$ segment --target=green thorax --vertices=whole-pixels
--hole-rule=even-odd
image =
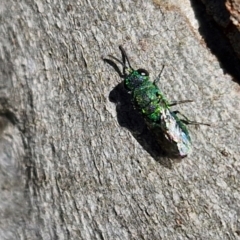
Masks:
[[[157,86],[149,80],[149,76],[148,75],[144,75],[144,71],[145,70],[142,69],[138,70],[132,70],[129,75],[125,78],[124,83],[125,87],[132,93],[134,105],[138,108],[147,119],[151,121],[158,121],[163,110],[169,108],[169,104],[164,96]]]

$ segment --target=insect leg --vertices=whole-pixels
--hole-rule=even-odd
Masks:
[[[174,101],[169,104],[169,106],[173,106],[179,104],[191,102],[195,102],[192,100],[183,100],[181,101]]]
[[[181,115],[184,119],[180,119],[182,122],[188,125],[188,124],[195,125],[201,125],[212,126],[210,124],[206,123],[198,122],[189,120],[187,117],[180,112],[178,111],[173,111],[173,112],[176,116],[177,114]]]
[[[156,84],[160,79],[162,73],[165,66],[164,64],[159,74],[156,79],[155,79],[153,83],[154,83],[155,86]]]

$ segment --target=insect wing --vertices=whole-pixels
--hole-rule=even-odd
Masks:
[[[161,126],[162,129],[167,142],[169,142],[168,148],[168,152],[173,155],[179,157],[184,157],[188,155],[190,153],[191,149],[191,142],[188,131],[187,130],[185,126],[177,117],[177,116],[168,109],[165,109],[162,113],[160,118]]]

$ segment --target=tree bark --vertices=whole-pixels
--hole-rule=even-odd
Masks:
[[[0,49],[0,192],[0,239],[172,239],[236,239],[240,234],[239,216],[240,198],[239,190],[240,120],[240,101],[237,64],[233,51],[227,58],[234,59],[232,69],[210,48],[220,41],[224,51],[230,49],[220,33],[218,39],[212,38],[201,29],[209,26],[201,17],[202,11],[196,3],[185,1],[41,1],[27,1],[1,0]],[[191,120],[211,124],[211,126],[187,126],[191,134],[193,149],[191,154],[180,161],[164,157],[140,115],[132,106],[131,97],[122,87],[120,75],[101,59],[109,54],[120,58],[119,45],[124,47],[134,68],[143,68],[149,71],[153,81],[165,64],[165,68],[158,85],[169,101],[194,100],[194,102],[175,106],[172,110],[179,110]],[[211,39],[216,42],[209,45]]]

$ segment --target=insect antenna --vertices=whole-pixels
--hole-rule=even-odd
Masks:
[[[133,69],[131,66],[130,62],[126,53],[123,47],[120,45],[119,48],[122,54],[122,57],[125,68],[126,66],[126,59],[128,64],[128,65],[130,69]]]
[[[111,65],[121,78],[124,78],[124,75],[119,68],[115,62],[111,60],[106,58],[101,58],[110,65]],[[111,56],[108,56],[114,58],[115,60],[119,62],[119,60],[116,60],[115,57]],[[121,64],[123,63],[121,62],[120,62]]]
[[[124,63],[122,61],[115,57],[111,55],[107,55],[119,63],[124,67],[126,67]]]
[[[121,52],[122,56],[122,61],[115,57],[111,55],[109,55],[107,56],[113,59],[117,62],[121,64],[123,67],[123,73],[121,72],[119,68],[115,62],[109,59],[105,58],[103,58],[103,60],[112,66],[117,72],[121,78],[127,77],[126,76],[130,73],[126,73],[130,70],[134,70],[133,69],[130,64],[130,62],[126,53],[122,46],[120,44],[119,48]],[[126,66],[126,62],[127,60],[127,64]]]

